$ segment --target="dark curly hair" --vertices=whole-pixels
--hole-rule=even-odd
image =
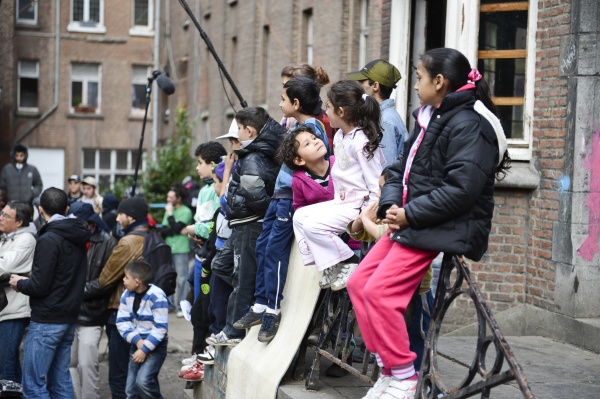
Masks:
[[[343,108],[345,112],[344,119],[345,122],[361,129],[369,140],[363,147],[363,151],[368,160],[372,159],[377,148],[379,148],[383,135],[380,123],[380,106],[376,99],[370,96],[366,96],[363,100],[364,91],[363,87],[358,82],[351,80],[341,80],[332,85],[327,95],[330,102],[336,112],[339,108]]]
[[[316,137],[315,132],[310,126],[300,125],[298,127],[291,130],[282,140],[278,148],[275,158],[278,162],[284,164],[293,170],[303,169],[293,161],[299,156],[298,153],[299,144],[296,139],[298,135],[305,132],[312,134]]]
[[[203,143],[198,146],[195,151],[195,155],[196,157],[200,156],[206,164],[213,163],[217,164],[221,161],[221,157],[227,155],[227,152],[223,146],[223,145],[218,142],[214,141],[208,141],[210,142]]]

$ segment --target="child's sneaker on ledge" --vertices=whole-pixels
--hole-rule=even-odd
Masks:
[[[262,324],[258,336],[258,341],[265,343],[270,342],[275,336],[278,330],[279,324],[280,324],[281,314],[277,315],[265,312],[262,319]]]
[[[347,284],[348,280],[350,276],[354,271],[358,265],[357,263],[340,263],[341,267],[337,276],[333,282],[332,281],[331,287],[332,291],[338,291],[345,288]]]
[[[184,373],[180,373],[179,377],[187,381],[202,381],[204,378],[204,369],[202,364],[195,364],[191,369]]]
[[[238,345],[241,341],[241,339],[239,338],[229,338],[222,330],[221,332],[214,336],[215,337],[212,336],[206,339],[206,341],[209,345],[216,346],[234,346]]]
[[[182,359],[183,360],[181,362],[183,366],[190,366],[196,363],[196,355],[192,355],[191,357]]]
[[[198,354],[196,358],[198,362],[206,365],[210,365],[214,364],[215,360],[214,359],[215,350],[213,346],[207,346],[204,353],[200,354]]]
[[[378,380],[375,383],[369,390],[366,396],[362,399],[369,399],[380,398],[382,394],[387,388],[392,379],[392,375],[384,375],[380,373]]]
[[[413,399],[415,396],[418,379],[411,380],[407,379],[399,379],[395,377],[391,377],[390,381],[387,387],[383,393],[380,397],[382,399]]]
[[[237,329],[247,329],[253,326],[258,325],[262,323],[262,317],[265,312],[259,313],[255,313],[251,307],[248,312],[240,319],[233,324],[233,327]]]
[[[336,280],[337,276],[340,271],[343,264],[338,264],[323,270],[323,275],[319,281],[319,285],[321,289],[326,289],[331,287],[332,283]]]

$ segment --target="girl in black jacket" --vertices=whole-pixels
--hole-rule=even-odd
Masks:
[[[509,159],[506,150],[506,140],[499,121],[494,115],[495,108],[489,96],[489,89],[478,70],[471,68],[465,56],[454,49],[440,48],[425,52],[418,65],[416,89],[422,105],[414,114],[417,123],[401,157],[389,169],[389,180],[383,187],[377,216],[389,225],[389,239],[381,239],[371,250],[351,277],[347,286],[367,349],[374,353],[382,371],[379,379],[367,396],[386,398],[414,398],[417,380],[413,364],[416,355],[409,350],[409,340],[403,315],[414,293],[433,259],[441,252],[460,254],[478,261],[486,251],[494,204],[493,198],[494,180],[506,170]]]

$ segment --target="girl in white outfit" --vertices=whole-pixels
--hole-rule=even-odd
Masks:
[[[348,278],[357,266],[359,259],[340,237],[348,223],[356,218],[361,210],[377,199],[379,178],[384,160],[379,146],[382,136],[380,125],[380,108],[378,103],[373,97],[367,96],[359,83],[348,80],[343,80],[334,84],[329,91],[326,112],[332,127],[339,128],[334,137],[334,152],[336,161],[331,171],[331,178],[334,184],[335,195],[333,200],[304,207],[295,212],[293,219],[295,236],[305,265],[315,265],[319,271],[323,271],[323,276],[319,283],[321,288],[331,288],[336,291],[345,288]]]

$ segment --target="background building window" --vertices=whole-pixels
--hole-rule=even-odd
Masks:
[[[37,24],[37,0],[17,0],[16,17],[18,23],[29,24],[33,25]]]
[[[134,11],[133,16],[134,18],[133,25],[136,26],[150,27],[152,23],[152,12],[151,1],[147,0],[134,0]]]
[[[132,70],[132,77],[131,100],[131,108],[132,114],[143,114],[145,109],[146,101],[146,86],[148,82],[148,77],[150,72],[148,66],[133,65]]]
[[[526,52],[529,2],[509,2],[499,3],[488,0],[482,0],[480,7],[479,41],[478,52],[478,68],[482,73],[489,85],[495,105],[507,138],[524,140],[524,127],[523,123],[525,96]]]
[[[124,180],[133,176],[135,172],[135,167],[137,150],[122,150],[100,149],[83,149],[83,163],[82,172],[83,176],[92,176],[97,179],[101,193],[105,193],[108,189],[113,189],[115,181]],[[144,157],[142,157],[139,174],[146,168]]]
[[[99,113],[100,109],[100,64],[77,64],[73,63],[71,69],[71,106],[72,112],[91,113]]]
[[[73,31],[99,33],[105,33],[106,29],[103,25],[103,0],[71,0],[71,22],[67,28],[68,31]]]
[[[313,10],[314,9],[310,8],[303,11],[302,39],[303,60],[307,63],[312,65],[313,61],[313,21]]]
[[[30,61],[20,60],[18,63],[18,110],[38,112],[38,93],[39,71],[39,61]]]

